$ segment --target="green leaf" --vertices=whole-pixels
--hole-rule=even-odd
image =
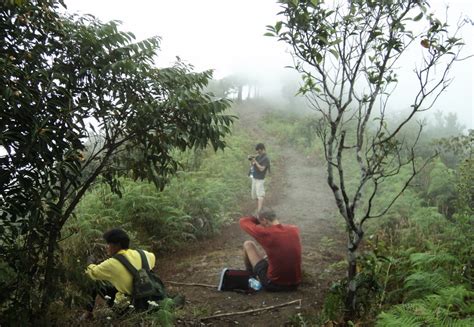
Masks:
[[[421,20],[421,19],[423,16],[424,15],[422,11],[421,13],[417,15],[417,16],[413,18],[413,21],[417,21]]]
[[[315,57],[318,64],[322,62],[323,58],[323,57],[318,51],[316,54],[315,52]]]
[[[275,29],[277,35],[280,31],[282,26],[282,22],[280,21],[278,21],[275,25]]]
[[[339,56],[338,52],[334,49],[329,49],[329,52],[338,60],[339,60]]]

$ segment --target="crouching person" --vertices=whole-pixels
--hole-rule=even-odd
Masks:
[[[265,251],[265,254],[260,253],[255,242],[249,240],[244,242],[244,260],[247,270],[257,276],[265,290],[275,292],[296,290],[301,281],[301,244],[298,227],[293,225],[281,224],[277,218],[273,210],[266,208],[259,212],[259,218],[251,217],[244,217],[240,219],[240,227],[257,241]]]
[[[80,319],[90,319],[94,316],[92,314],[95,304],[95,300],[98,294],[104,298],[109,306],[113,305],[115,301],[120,302],[126,300],[127,296],[130,297],[134,295],[134,275],[141,273],[149,274],[149,270],[155,266],[155,254],[146,251],[129,249],[130,239],[126,232],[120,229],[111,229],[103,234],[103,238],[107,244],[107,254],[110,258],[98,264],[89,264],[85,272],[88,277],[97,282],[95,289],[92,295],[92,299],[87,308],[87,312]],[[145,263],[142,259],[146,259]],[[146,272],[141,271],[142,269]]]

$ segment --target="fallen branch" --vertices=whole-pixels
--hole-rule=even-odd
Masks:
[[[297,303],[298,303],[301,308],[301,303],[302,299],[292,301],[276,305],[269,306],[262,308],[243,311],[238,312],[234,312],[224,313],[206,317],[200,319],[201,321],[206,320],[223,317],[238,315],[249,314],[247,313],[252,313],[269,310],[282,307],[291,305]]]
[[[189,283],[181,282],[169,281],[165,281],[165,283],[173,284],[176,285],[193,286],[198,286],[212,288],[218,289],[216,285],[205,284],[199,283]]]

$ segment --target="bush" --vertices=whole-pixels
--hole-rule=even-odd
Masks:
[[[358,258],[357,301],[358,315],[368,324],[376,323],[381,326],[443,326],[447,325],[466,326],[473,324],[473,307],[466,304],[473,299],[472,287],[474,279],[472,254],[474,250],[474,241],[472,207],[474,202],[472,161],[470,155],[468,136],[447,140],[451,150],[458,147],[455,161],[451,160],[450,168],[444,163],[445,156],[430,163],[404,192],[384,216],[367,224],[366,237],[363,247],[364,251]],[[311,121],[291,116],[286,123],[284,116],[271,116],[265,125],[268,130],[305,153],[317,150],[316,132],[307,126]],[[324,308],[319,321],[338,321],[343,314],[346,280],[335,282],[325,300]],[[380,201],[373,203],[374,209],[383,208],[385,199],[392,199],[412,171],[410,167],[403,167],[397,175],[390,177],[390,182],[377,190]],[[423,139],[426,147],[421,155],[428,157],[434,150],[431,139]],[[345,175],[349,176],[358,173],[355,165],[346,167]],[[347,188],[354,187],[349,180]],[[460,163],[457,167],[451,163]]]
[[[210,150],[202,150],[195,152],[174,153],[176,157],[183,163],[183,167],[163,191],[158,191],[153,184],[142,181],[135,181],[129,178],[120,178],[121,197],[111,192],[105,184],[96,185],[83,199],[79,204],[73,218],[68,223],[64,231],[65,240],[60,243],[63,255],[61,262],[63,292],[62,299],[69,305],[84,303],[85,298],[82,294],[83,290],[87,290],[89,282],[83,273],[86,266],[86,257],[92,254],[98,259],[105,259],[104,243],[101,237],[104,231],[113,227],[121,227],[129,233],[132,241],[131,248],[140,247],[157,251],[173,250],[189,241],[218,233],[221,227],[230,222],[232,217],[237,215],[241,199],[248,191],[247,167],[246,153],[251,146],[249,140],[242,136],[234,135],[228,139],[229,146],[225,151],[216,153]]]

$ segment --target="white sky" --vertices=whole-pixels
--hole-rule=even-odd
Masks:
[[[252,72],[261,77],[265,75],[267,81],[284,71],[283,67],[292,63],[291,58],[284,44],[273,38],[262,36],[266,31],[265,26],[273,24],[278,20],[277,15],[280,6],[274,0],[110,0],[66,0],[69,12],[89,13],[104,21],[119,20],[123,22],[122,29],[133,32],[140,39],[156,35],[162,38],[161,49],[158,62],[158,66],[168,66],[175,62],[175,55],[195,66],[196,70],[215,69],[214,78],[221,78],[234,72],[242,70]],[[450,87],[438,100],[434,108],[447,112],[456,112],[465,126],[474,129],[473,79],[474,71],[474,58],[457,65],[451,75],[455,79]],[[469,17],[474,20],[474,2],[470,0],[431,0],[432,5],[441,15],[443,6],[449,3],[450,23],[454,26],[461,15]],[[465,55],[474,53],[474,27],[467,26],[463,34],[466,44]],[[403,95],[403,85],[398,85],[402,90]]]
[[[104,21],[119,20],[123,22],[121,29],[132,32],[140,39],[157,35],[162,38],[159,66],[167,66],[174,62],[176,56],[194,65],[197,70],[215,69],[215,78],[221,78],[243,67],[249,69],[261,67],[261,71],[276,67],[280,68],[292,62],[289,54],[285,54],[283,42],[278,43],[275,39],[262,36],[266,31],[265,25],[275,24],[279,7],[275,0],[136,0],[67,0],[68,11],[92,14]]]

